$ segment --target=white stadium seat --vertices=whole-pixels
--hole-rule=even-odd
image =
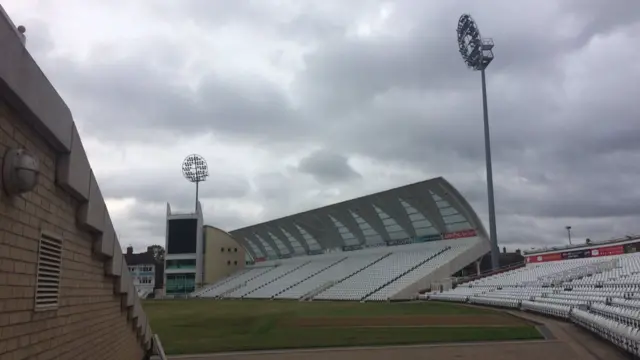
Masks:
[[[427,293],[419,297],[423,299],[443,301],[463,302],[493,306],[515,308],[570,320],[578,325],[590,330],[636,356],[640,356],[640,252],[621,255],[567,260],[535,264],[529,264],[522,268],[475,280],[448,291]]]
[[[192,293],[191,297],[218,298],[294,299],[386,301],[404,289],[451,262],[466,251],[484,240],[475,237],[450,241],[434,241],[400,246],[371,248],[358,251],[342,252],[269,261],[257,264],[207,287]]]

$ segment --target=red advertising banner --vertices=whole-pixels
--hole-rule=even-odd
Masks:
[[[625,249],[623,245],[616,245],[584,250],[580,249],[556,253],[536,255],[531,255],[526,258],[526,263],[537,263],[570,259],[596,257],[616,255],[620,255],[625,253]]]
[[[464,238],[477,236],[477,233],[475,229],[468,229],[470,230],[465,230],[449,233],[445,233],[444,235],[444,239],[451,239]]]
[[[554,253],[552,254],[534,255],[526,258],[527,263],[538,263],[542,262],[553,261],[562,260],[562,254],[560,253]]]
[[[594,257],[602,256],[619,255],[624,254],[624,247],[623,245],[620,245],[616,246],[612,246],[599,248],[595,249],[591,249],[591,256]]]
[[[259,258],[254,258],[254,260],[256,263],[261,262],[267,261],[266,260],[266,258],[264,257],[257,257]]]

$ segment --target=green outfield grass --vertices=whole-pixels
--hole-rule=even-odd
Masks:
[[[505,326],[422,326],[400,327],[397,323],[387,326],[355,327],[333,326],[311,327],[296,326],[296,321],[313,318],[339,323],[340,319],[349,318],[353,323],[353,318],[369,319],[377,317],[391,317],[399,323],[405,318],[420,316],[476,317],[487,315],[496,315],[495,311],[446,303],[421,302],[417,303],[390,303],[325,302],[272,301],[234,300],[222,301],[194,300],[152,300],[142,302],[154,332],[159,334],[166,352],[172,354],[204,353],[224,351],[347,346],[381,345],[444,342],[510,340],[525,339],[538,339],[542,337],[534,327],[527,323]]]

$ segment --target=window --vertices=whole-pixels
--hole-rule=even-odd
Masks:
[[[234,265],[237,265],[237,261],[234,261]]]
[[[231,252],[231,248],[228,248],[228,252]]]
[[[165,286],[167,294],[184,294],[192,292],[195,290],[195,274],[191,273],[186,274],[167,274],[166,282]]]
[[[234,252],[238,253],[237,252],[237,248],[234,248]]]
[[[228,262],[227,260],[227,265],[230,265],[231,263],[230,259]]]
[[[196,260],[194,259],[184,259],[180,260],[167,260],[166,263],[166,268],[169,269],[191,269],[195,268],[196,264]]]
[[[57,308],[59,304],[59,296],[61,272],[62,253],[63,249],[62,239],[45,234],[41,234],[38,252],[37,272],[35,296],[35,310],[48,310]]]
[[[221,252],[224,252],[224,248],[221,248]]]

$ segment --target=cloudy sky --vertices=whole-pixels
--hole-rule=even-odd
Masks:
[[[27,26],[27,46],[71,108],[122,243],[141,249],[153,243],[163,243],[165,207],[168,200],[176,210],[191,210],[195,187],[182,178],[181,161],[192,152],[206,157],[212,177],[200,187],[206,222],[227,230],[437,176],[444,176],[468,198],[478,213],[487,222],[480,74],[466,69],[457,52],[455,26],[462,12],[471,12],[486,37],[494,37],[496,58],[487,71],[499,241],[514,248],[567,242],[564,225],[572,225],[575,238],[605,239],[640,231],[640,2],[636,0],[551,0],[537,1],[409,0],[387,1],[363,0],[137,0],[3,0],[3,5],[16,23]]]

